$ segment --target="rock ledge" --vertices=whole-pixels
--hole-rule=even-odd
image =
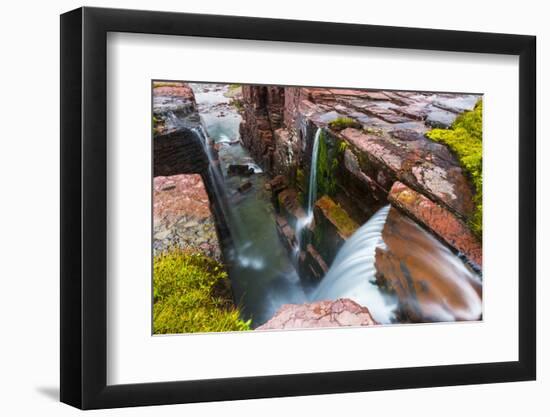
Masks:
[[[354,326],[370,326],[378,324],[371,315],[368,309],[347,298],[343,298],[335,301],[321,301],[303,304],[284,304],[271,319],[255,330],[264,330],[314,328],[341,327]]]

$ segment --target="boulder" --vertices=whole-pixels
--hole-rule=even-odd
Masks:
[[[344,298],[334,301],[320,301],[312,303],[300,304],[284,304],[271,319],[264,324],[255,329],[257,330],[278,330],[337,327],[362,326],[372,326],[378,324],[371,315],[367,307],[364,307],[349,299]]]

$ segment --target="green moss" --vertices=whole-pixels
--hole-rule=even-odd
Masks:
[[[341,206],[336,203],[328,196],[324,196],[315,203],[323,212],[326,218],[337,228],[340,233],[346,237],[350,236],[357,230],[359,226],[348,214]]]
[[[353,128],[360,129],[362,126],[359,122],[352,118],[348,117],[338,117],[338,118],[334,120],[329,123],[329,127],[333,130],[338,131],[340,131],[347,128]]]
[[[333,195],[336,190],[336,177],[335,172],[338,166],[338,161],[329,146],[325,132],[322,130],[319,140],[319,144],[317,164],[317,195]]]
[[[480,99],[473,110],[464,113],[457,118],[450,129],[433,129],[426,134],[430,139],[447,145],[456,155],[462,167],[466,172],[474,186],[475,190],[474,202],[476,206],[474,214],[469,222],[471,228],[481,239],[482,235],[482,102]]]
[[[153,319],[153,333],[161,334],[232,331],[249,330],[251,322],[240,320],[239,309],[234,306],[228,288],[228,277],[222,265],[204,255],[175,249],[166,253],[156,256],[154,260],[153,288],[154,294]]]
[[[345,141],[335,138],[330,139],[328,135],[322,130],[319,140],[319,144],[317,164],[317,195],[327,195],[332,196],[336,193],[337,187],[338,170],[343,157],[343,154],[348,145]]]

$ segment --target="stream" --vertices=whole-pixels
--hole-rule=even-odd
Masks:
[[[275,224],[273,206],[268,193],[265,189],[266,177],[240,142],[239,127],[241,117],[225,95],[228,91],[228,85],[200,84],[189,84],[193,89],[199,112],[209,140],[217,147],[225,196],[228,202],[229,209],[230,229],[234,247],[225,253],[235,301],[240,306],[244,319],[252,319],[254,327],[262,324],[274,315],[280,306],[287,303],[304,303],[308,298],[290,257],[280,241]],[[232,164],[247,164],[254,169],[255,174],[245,177],[228,175],[228,167]],[[242,193],[237,189],[247,182],[252,184],[251,189]]]

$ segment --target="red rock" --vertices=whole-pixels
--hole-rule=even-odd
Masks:
[[[185,83],[174,82],[169,85],[163,85],[157,86],[153,85],[153,96],[162,96],[179,97],[185,99],[194,100],[194,95],[193,91],[190,86]]]
[[[211,215],[209,199],[202,179],[199,174],[182,174],[167,177],[159,176],[154,178],[153,187],[153,212],[155,219],[161,219],[172,216],[177,217],[184,215],[192,216],[200,219],[208,217]]]
[[[472,261],[482,267],[482,247],[481,243],[465,224],[449,211],[408,187],[397,180],[391,188],[388,198],[393,204],[401,209],[414,219],[432,231],[452,247],[461,252]]]
[[[363,307],[351,300],[346,298],[333,301],[320,301],[312,303],[300,304],[289,304],[283,305],[271,319],[255,330],[273,330],[317,328],[359,326],[370,326],[378,324],[372,317],[367,307]]]
[[[209,200],[202,177],[198,174],[181,174],[170,176],[159,176],[154,178],[153,187],[153,247],[155,255],[173,247],[178,247],[185,250],[195,250],[221,261],[221,249]]]
[[[355,153],[362,155],[372,164],[378,165],[378,170],[384,167],[393,174],[393,177],[448,207],[465,218],[471,216],[474,209],[472,188],[456,159],[445,146],[433,142],[421,135],[415,135],[415,140],[404,140],[403,130],[393,129],[388,132],[366,132],[351,128],[347,128],[339,133],[355,148]],[[366,173],[372,178],[376,177],[375,172]],[[412,133],[407,133],[405,137],[411,137]],[[399,137],[391,136],[392,132]]]
[[[311,244],[307,244],[306,248],[302,266],[306,275],[316,280],[321,280],[328,270],[328,266],[322,257],[316,249]]]
[[[288,188],[278,193],[278,202],[281,213],[284,215],[291,224],[295,224],[298,219],[307,216],[304,210],[300,205],[297,192],[293,189]]]

